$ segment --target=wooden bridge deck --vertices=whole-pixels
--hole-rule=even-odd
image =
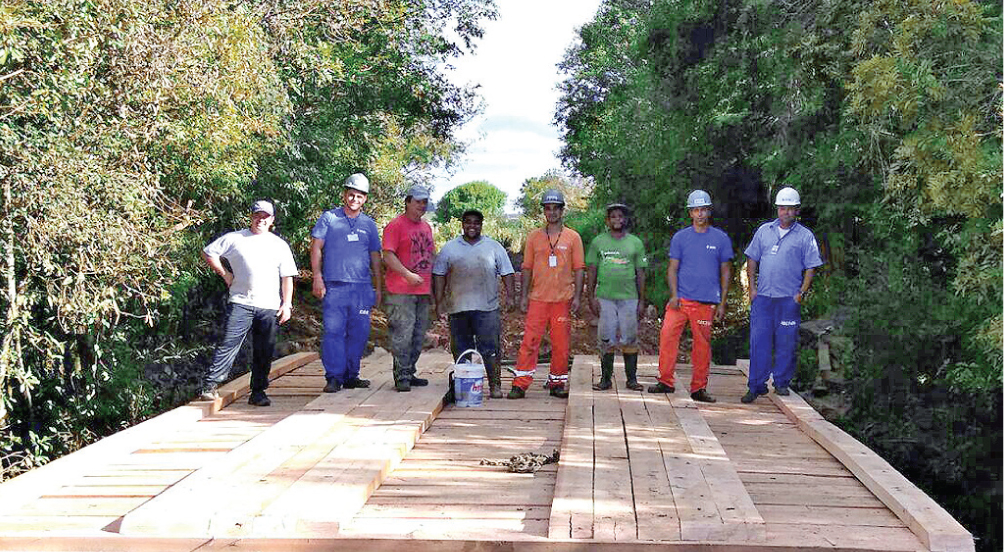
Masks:
[[[590,386],[599,369],[595,357],[575,357],[568,401],[551,398],[536,383],[523,401],[489,400],[479,409],[443,406],[450,360],[446,352],[423,353],[419,371],[433,383],[404,395],[393,391],[388,356],[384,351],[364,360],[363,374],[373,380],[373,387],[322,395],[323,371],[315,353],[294,355],[273,363],[270,408],[251,407],[242,398],[247,392],[246,376],[225,386],[224,402],[195,402],[138,425],[0,486],[0,550],[438,550],[555,550],[644,549],[666,545],[675,550],[766,551],[820,550],[925,551],[973,550],[973,538],[941,508],[870,451],[821,418],[797,396],[761,398],[751,406],[739,403],[746,384],[741,367],[713,367],[709,389],[720,399],[717,404],[695,404],[682,389],[672,396],[618,389],[595,393]],[[528,452],[548,454],[560,447],[560,461],[533,473],[514,473],[482,462]],[[654,383],[657,359],[642,357],[639,370],[643,383]],[[684,388],[690,371],[682,365],[679,380]]]

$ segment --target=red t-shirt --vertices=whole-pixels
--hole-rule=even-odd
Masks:
[[[382,250],[394,252],[405,268],[419,275],[424,279],[424,283],[416,286],[410,285],[403,276],[392,270],[387,269],[385,280],[388,292],[398,294],[426,295],[431,293],[432,269],[435,256],[435,245],[431,226],[422,219],[415,223],[403,214],[394,219],[385,227],[382,242]]]

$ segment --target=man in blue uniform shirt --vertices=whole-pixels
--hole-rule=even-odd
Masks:
[[[345,388],[364,388],[370,386],[370,381],[359,378],[360,363],[370,332],[370,310],[381,303],[381,248],[380,237],[374,220],[361,212],[369,191],[369,182],[364,175],[355,173],[345,181],[343,195],[344,206],[324,212],[311,232],[311,265],[313,273],[312,293],[323,301],[323,320],[324,328],[321,355],[326,381],[324,392],[333,393]]]
[[[759,227],[746,251],[751,309],[750,320],[750,364],[748,385],[749,391],[740,399],[744,403],[752,403],[758,396],[767,394],[767,379],[772,374],[776,394],[784,396],[789,394],[788,386],[794,376],[800,319],[800,305],[811,284],[815,268],[823,264],[815,237],[811,231],[796,221],[800,205],[800,196],[793,188],[785,187],[778,192],[775,202],[778,211],[778,218]]]

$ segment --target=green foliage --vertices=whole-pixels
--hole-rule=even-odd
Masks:
[[[351,172],[364,171],[374,184],[368,207],[378,217],[389,217],[407,184],[426,180],[432,167],[448,165],[462,149],[452,135],[457,126],[477,111],[474,89],[453,86],[438,69],[450,58],[470,50],[481,33],[480,21],[497,17],[493,0],[372,1],[368,0],[189,1],[159,0],[13,0],[0,6],[0,279],[0,424],[9,416],[0,446],[30,465],[77,446],[93,434],[75,431],[78,421],[50,422],[80,406],[82,424],[93,423],[97,433],[115,430],[116,422],[141,417],[155,392],[142,386],[143,371],[126,367],[189,355],[194,348],[174,341],[189,330],[188,308],[194,292],[223,289],[209,284],[198,252],[211,236],[247,225],[247,207],[254,198],[274,199],[282,233],[304,260],[310,228],[320,212],[339,203],[341,181]],[[60,404],[44,415],[42,395],[90,396],[88,406]],[[117,380],[118,374],[132,374],[136,385]],[[52,378],[73,384],[53,388]]]
[[[446,222],[452,219],[460,219],[463,212],[470,209],[476,209],[482,212],[486,218],[498,218],[502,216],[507,196],[503,191],[484,180],[467,182],[445,193],[437,206],[436,218],[441,222]]]

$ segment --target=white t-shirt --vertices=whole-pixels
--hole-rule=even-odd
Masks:
[[[256,235],[247,229],[225,234],[205,247],[203,251],[207,256],[226,258],[235,276],[229,290],[231,302],[260,308],[277,310],[281,306],[280,278],[294,276],[298,274],[294,259],[288,244],[284,240],[269,232]]]

